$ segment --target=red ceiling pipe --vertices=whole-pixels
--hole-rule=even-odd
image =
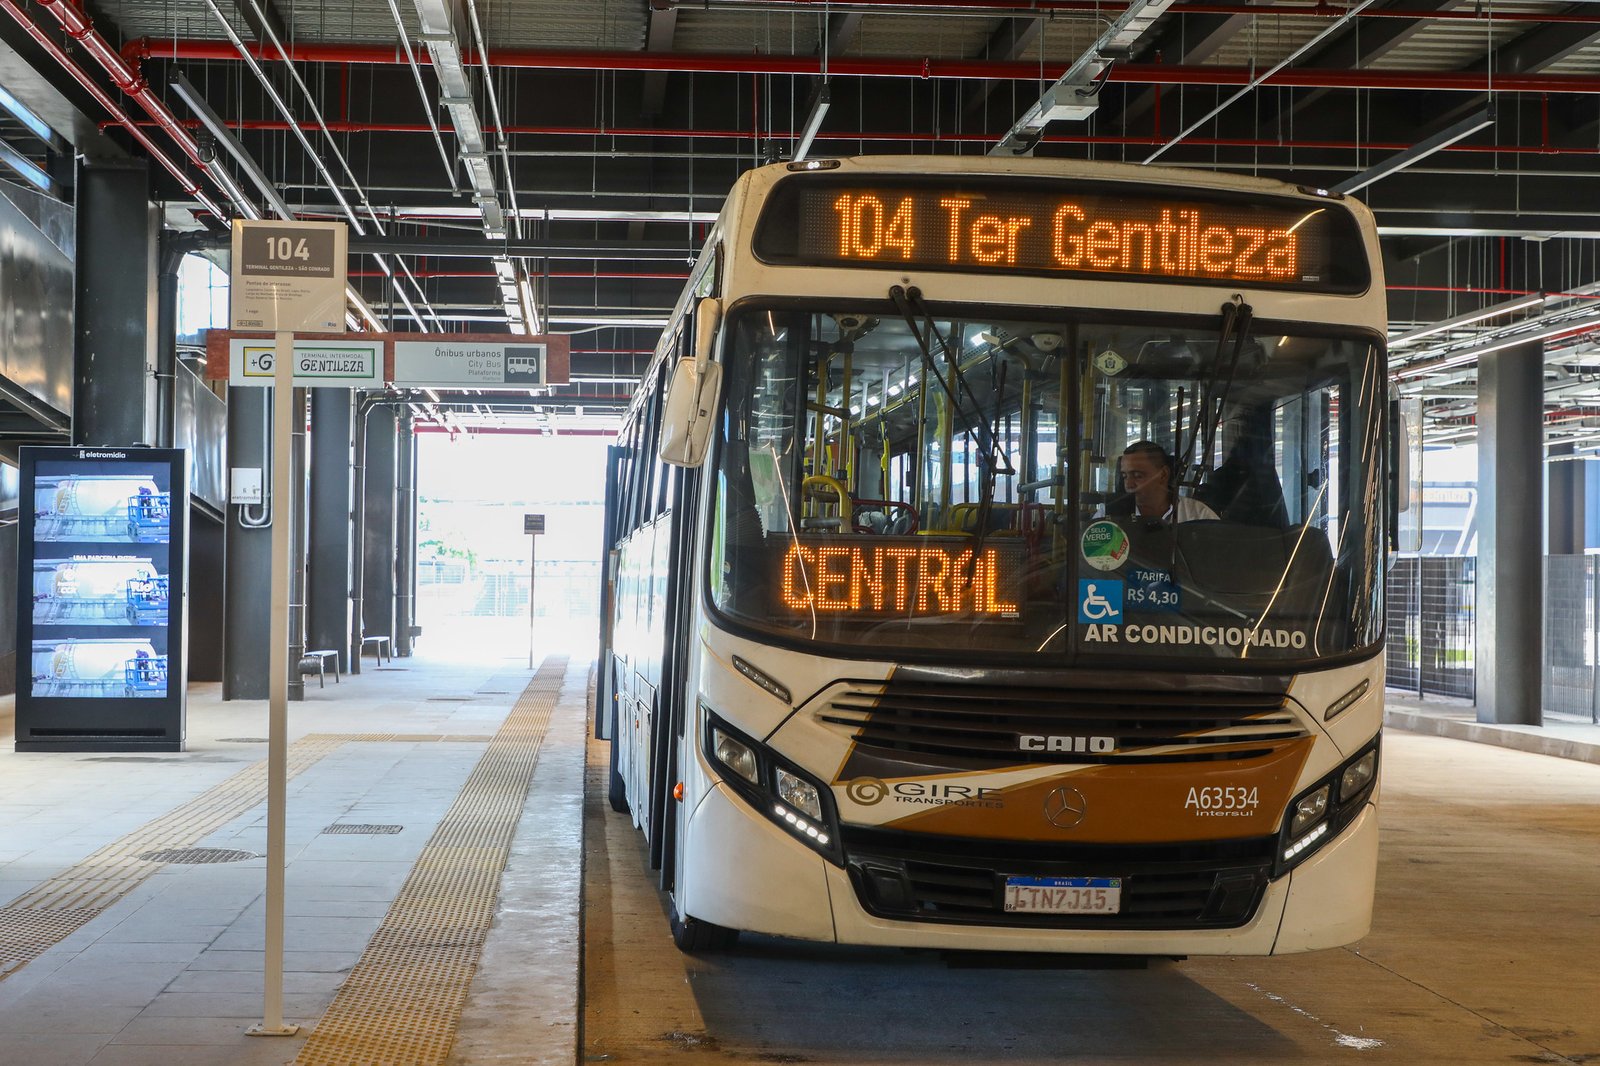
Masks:
[[[1110,20],[1126,9],[1122,6],[1097,3],[1092,0],[872,0],[714,0],[711,6],[789,9],[830,7],[836,12],[845,9],[908,9],[907,14],[972,13],[1018,17],[1079,13]],[[1332,18],[1346,15],[1348,9],[1331,5],[1184,3],[1172,9],[1169,14],[1210,14]],[[1360,18],[1402,18],[1414,21],[1435,20],[1465,20],[1488,22],[1492,18],[1477,10],[1423,12],[1401,8],[1369,8],[1358,13]],[[1584,24],[1600,23],[1600,16],[1576,14],[1545,15],[1532,12],[1496,12],[1492,16],[1493,21],[1554,22]],[[702,0],[671,0],[669,6],[698,9],[705,5]]]
[[[205,169],[196,141],[160,99],[150,92],[148,85],[140,75],[136,64],[130,64],[95,30],[89,16],[68,0],[37,0],[41,7],[55,18],[65,32],[97,60],[118,89],[135,99],[160,126],[168,132],[194,164]]]
[[[0,7],[10,14],[26,33],[60,64],[67,74],[80,84],[147,152],[175,178],[186,193],[196,199],[205,210],[224,220],[228,217],[183,170],[179,165],[160,149],[130,116],[80,67],[11,0],[0,0]]]
[[[414,423],[413,430],[419,434],[447,434],[453,438],[457,436],[500,435],[545,436],[561,438],[568,437],[597,437],[614,438],[618,434],[615,429],[557,427],[552,431],[537,427],[524,428],[507,426],[486,427],[482,426],[442,427],[435,423]],[[570,397],[572,406],[585,406],[585,397]]]
[[[503,128],[507,134],[535,136],[644,137],[747,140],[795,138],[796,131],[775,130],[767,133],[736,129],[673,129],[508,125]],[[1413,146],[1407,142],[1187,137],[1182,142],[1187,146],[1272,149],[1400,151]],[[992,143],[996,135],[895,131],[820,131],[816,136],[817,141],[898,141],[936,143]],[[1600,155],[1600,147],[1454,143],[1445,147],[1444,151],[1463,152],[1556,155]],[[1041,138],[1046,143],[1141,147],[1158,146],[1170,138],[1153,136],[1084,135],[1056,134]],[[344,133],[430,133],[430,126],[418,123],[328,122],[330,131]],[[227,120],[231,129],[282,132],[289,128],[282,120]],[[315,123],[302,122],[301,129],[317,130]],[[198,121],[187,123],[198,128]]]
[[[491,53],[489,63],[495,67],[554,70],[684,72],[820,76],[824,61],[816,56],[575,50],[504,50]],[[1518,75],[1439,71],[1349,70],[1286,68],[1263,80],[1262,84],[1295,87],[1413,90],[1541,92],[1600,95],[1600,78],[1562,75]],[[1063,63],[922,58],[830,57],[827,73],[842,76],[1034,81],[1057,79],[1068,67]],[[1110,69],[1108,81],[1131,84],[1240,86],[1250,84],[1256,76],[1249,68],[1197,65],[1119,64]],[[226,41],[138,39],[130,42],[121,52],[126,59],[238,60],[238,52]],[[301,43],[286,46],[292,61],[397,65],[402,59],[392,47],[354,44],[325,45]],[[267,58],[263,45],[246,46],[258,57]],[[477,63],[476,55],[466,55],[468,63]]]

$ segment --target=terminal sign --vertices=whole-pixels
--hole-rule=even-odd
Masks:
[[[234,220],[230,280],[230,329],[245,331],[279,331],[343,332],[345,328],[347,273],[347,231],[344,223],[296,222]]]
[[[1245,200],[1204,190],[1177,190],[1152,184],[1108,186],[1101,184],[983,179],[870,182],[793,178],[778,187],[765,210],[755,240],[757,254],[770,262],[1080,276],[1112,275],[1151,280],[1214,281],[1344,292],[1361,291],[1368,285],[1361,239],[1350,211],[1337,201],[1279,196]]]

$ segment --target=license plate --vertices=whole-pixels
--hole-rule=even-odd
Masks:
[[[1120,911],[1121,878],[1057,877],[1028,877],[1012,876],[1005,880],[1004,911],[1010,913],[1095,914],[1115,914]]]

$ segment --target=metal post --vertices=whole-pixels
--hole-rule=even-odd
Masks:
[[[267,833],[263,1021],[247,1031],[253,1035],[274,1036],[293,1035],[300,1027],[283,1022],[283,1002],[287,713],[289,670],[299,665],[289,662],[290,544],[299,494],[294,486],[291,453],[293,446],[293,333],[282,330],[275,335],[273,406],[274,431],[273,492],[274,517],[271,536],[271,626],[269,636],[269,699],[267,801]]]
[[[1484,723],[1542,725],[1542,620],[1544,611],[1542,538],[1528,533],[1545,513],[1543,494],[1543,389],[1544,351],[1542,342],[1536,341],[1484,355],[1480,361],[1478,381],[1479,469],[1480,514],[1476,614],[1477,720]]]

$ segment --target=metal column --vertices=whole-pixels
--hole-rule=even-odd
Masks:
[[[262,605],[270,601],[270,502],[259,508],[233,505],[227,507],[224,556],[225,574],[223,700],[269,698],[268,661],[268,616]],[[228,406],[228,464],[230,468],[258,468],[265,472],[269,467],[265,425],[271,393],[266,388],[230,388]]]
[[[417,444],[412,413],[409,408],[400,408],[397,413],[396,542],[394,573],[396,596],[396,629],[394,635],[394,652],[400,656],[411,656],[415,618],[416,535],[416,452]]]
[[[308,460],[306,436],[308,389],[295,387],[292,392],[290,417],[292,426],[290,482],[295,498],[291,514],[292,526],[289,539],[288,626],[288,677],[287,700],[303,701],[305,697],[305,675],[298,669],[306,648],[306,612],[308,517]]]
[[[320,388],[311,390],[311,459],[307,601],[307,638],[310,648],[337,650],[340,670],[350,670],[352,582],[351,564],[352,524],[352,465],[353,393],[343,389]]]
[[[365,636],[384,635],[390,638],[392,650],[396,636],[395,564],[397,501],[397,422],[395,410],[389,406],[374,406],[367,412],[361,557],[363,571],[361,610]],[[360,647],[352,649],[353,654],[360,655]]]
[[[118,446],[155,442],[153,373],[155,354],[156,287],[154,281],[158,218],[149,202],[149,172],[145,164],[83,165],[78,179],[74,439],[79,444]]]
[[[1586,460],[1567,459],[1563,461],[1552,461],[1547,465],[1548,503],[1548,555],[1582,555],[1585,550],[1585,504]],[[1550,450],[1551,460],[1575,454],[1576,446],[1571,444],[1555,445]]]
[[[271,527],[283,515],[268,491],[262,507],[230,505],[227,510],[224,556],[226,597],[224,605],[223,700],[269,698],[269,617],[262,608],[271,598]],[[271,389],[254,387],[229,389],[228,465],[233,468],[262,468],[264,486],[270,486],[271,444],[268,429],[272,397]],[[291,532],[290,593],[289,699],[304,699],[304,679],[297,666],[304,649],[305,532],[302,518]],[[295,434],[291,458],[292,484],[300,485],[299,513],[305,514],[304,486],[307,481],[303,432]],[[304,389],[295,389],[294,417],[298,426],[305,426]]]
[[[1477,576],[1477,718],[1481,723],[1542,724],[1541,690],[1543,603],[1543,345],[1537,342],[1487,354],[1480,361],[1478,380],[1479,474],[1479,542]]]

